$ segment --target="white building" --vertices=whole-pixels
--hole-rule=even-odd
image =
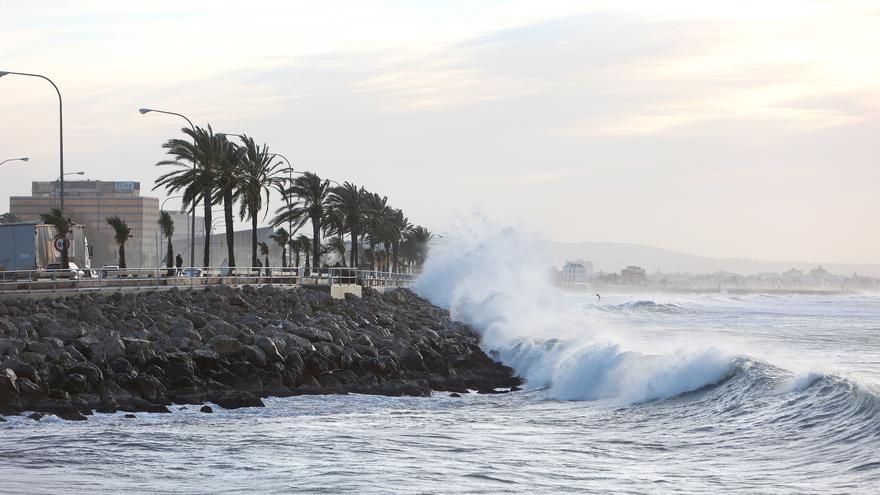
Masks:
[[[593,271],[593,263],[579,259],[575,261],[567,261],[562,270],[562,283],[567,284],[581,284],[586,283],[591,278]]]

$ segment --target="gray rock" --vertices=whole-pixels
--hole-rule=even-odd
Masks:
[[[270,362],[282,361],[284,360],[274,340],[262,335],[254,336],[254,344],[260,348],[265,353],[266,359]]]
[[[334,340],[328,331],[317,328],[304,326],[302,327],[294,327],[293,332],[297,335],[306,339],[312,342],[331,342]]]
[[[66,342],[77,339],[85,335],[85,330],[78,324],[70,322],[60,323],[47,314],[33,315],[37,322],[36,328],[41,338],[56,338]]]
[[[19,391],[18,387],[16,383],[17,377],[13,370],[7,368],[0,371],[0,407],[1,407],[12,402],[17,398]]]
[[[252,364],[261,368],[265,367],[267,363],[266,353],[258,346],[248,345],[250,346],[244,346],[244,355],[246,360]]]
[[[17,356],[19,352],[23,351],[26,345],[24,341],[18,339],[12,338],[0,338],[0,356],[5,355],[12,357]]]
[[[230,355],[240,353],[246,347],[240,341],[232,337],[224,335],[219,335],[208,341],[208,346],[222,356]]]
[[[154,344],[148,340],[130,337],[124,337],[121,339],[124,346],[126,354],[132,354],[149,352],[153,350]]]
[[[192,321],[182,318],[176,318],[171,325],[170,334],[178,337],[183,336],[190,338],[193,338],[189,336],[193,334],[197,336],[199,335],[194,331],[195,329]]]

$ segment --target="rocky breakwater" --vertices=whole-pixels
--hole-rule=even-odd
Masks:
[[[495,362],[480,349],[477,335],[470,327],[452,320],[447,312],[403,289],[382,295],[366,288],[363,298],[332,299],[328,294],[308,289],[279,289],[266,286],[259,288],[212,287],[202,291],[94,294],[43,300],[13,299],[0,300],[0,416],[30,411],[55,414],[66,419],[82,419],[93,411],[168,412],[167,405],[214,403],[225,408],[262,405],[261,397],[306,394],[351,393],[427,396],[432,389],[460,392],[470,389],[486,391],[520,384],[510,368]]]

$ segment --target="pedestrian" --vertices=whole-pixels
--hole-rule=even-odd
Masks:
[[[182,272],[183,260],[183,259],[180,253],[178,253],[175,259],[175,262],[177,270],[177,275],[180,276]]]

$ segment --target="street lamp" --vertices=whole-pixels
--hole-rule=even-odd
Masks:
[[[53,81],[44,75],[37,74],[6,71],[0,71],[0,77],[8,75],[17,75],[21,76],[42,78],[50,83],[57,92],[59,103],[59,175],[63,178],[60,182],[60,210],[64,211],[64,183],[63,179],[64,173],[63,146],[63,110],[62,97],[59,89]]]
[[[26,162],[30,159],[27,157],[23,157],[19,158],[12,158],[1,161],[0,160],[0,165],[2,165],[8,162],[15,161],[19,161]]]
[[[62,181],[64,176],[73,175],[79,175],[81,176],[85,174],[85,172],[83,171],[77,171],[79,172],[65,173],[57,179],[56,178],[56,182],[61,181]]]
[[[191,228],[190,235],[190,267],[194,267],[195,263],[194,259],[195,253],[195,233],[196,213],[195,209],[196,205],[194,201],[191,208],[192,214]],[[142,115],[151,112],[166,114],[180,117],[187,121],[193,132],[193,146],[196,147],[195,138],[196,129],[191,120],[184,115],[179,113],[147,108],[141,108],[138,110]],[[193,156],[193,167],[195,168],[197,164]]]
[[[182,198],[182,195],[177,195],[168,197],[165,200],[164,199],[160,205],[160,209],[158,210],[162,211],[164,207],[164,205],[168,200],[178,198]]]

